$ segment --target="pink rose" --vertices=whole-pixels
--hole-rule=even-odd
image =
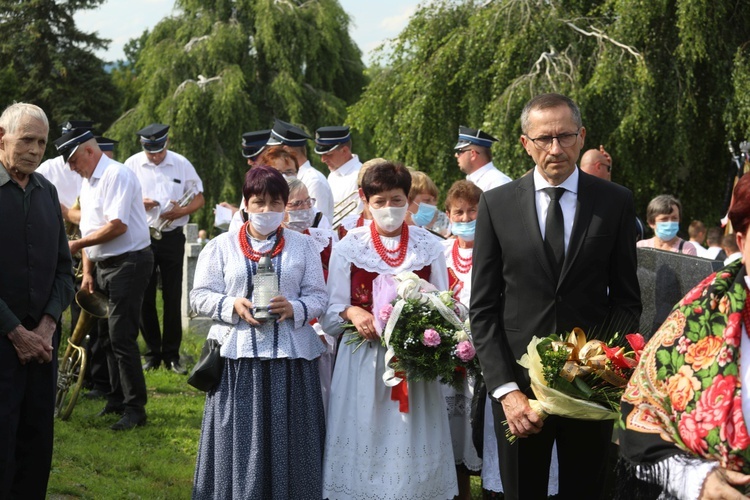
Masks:
[[[741,398],[737,396],[733,399],[731,408],[732,416],[720,430],[720,436],[722,440],[727,441],[730,447],[735,450],[743,450],[750,446],[750,436],[748,436],[747,429],[743,418],[742,409]]]
[[[393,311],[393,306],[390,304],[386,304],[386,305],[382,307],[379,313],[379,318],[385,325],[389,319]]]
[[[719,426],[725,419],[730,411],[736,386],[736,380],[735,376],[729,376],[717,375],[714,379],[709,387],[703,392],[697,405],[696,412],[701,415],[701,425],[705,428],[707,433],[711,428]]]
[[[709,285],[712,282],[716,275],[716,273],[713,273],[702,281],[686,294],[683,298],[679,304],[683,306],[691,303],[702,295],[703,289]]]
[[[681,438],[687,447],[696,453],[700,456],[707,451],[708,447],[707,443],[704,439],[709,432],[696,422],[694,413],[689,413],[682,416],[678,425],[678,431]]]
[[[726,328],[724,331],[724,341],[729,345],[735,347],[739,347],[741,335],[741,313],[733,313],[729,315]]]
[[[426,329],[423,334],[422,343],[427,346],[432,347],[438,346],[442,342],[439,334],[436,330],[432,329]]]
[[[476,354],[476,352],[473,346],[470,341],[462,341],[457,345],[456,349],[456,353],[459,359],[464,362],[468,362],[474,358]]]

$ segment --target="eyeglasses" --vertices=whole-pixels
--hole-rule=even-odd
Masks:
[[[299,200],[294,202],[290,202],[286,204],[287,209],[291,209],[296,210],[304,207],[311,208],[315,203],[317,199],[309,197],[305,200]]]
[[[611,164],[605,164],[601,162],[598,163],[606,168],[608,173],[611,173],[611,168],[612,168]]]
[[[524,133],[528,139],[532,141],[537,148],[548,152],[551,148],[554,140],[557,139],[559,145],[563,148],[567,148],[574,145],[580,132],[580,128],[576,133],[567,133],[556,136],[541,136],[536,138],[532,138]]]
[[[472,150],[471,148],[467,148],[465,149],[461,149],[455,150],[455,156],[458,157],[459,157],[464,153]]]

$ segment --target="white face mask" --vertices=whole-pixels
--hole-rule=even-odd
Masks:
[[[290,211],[287,211],[288,219],[286,226],[295,231],[302,232],[311,227],[316,214],[314,206],[310,208]]]
[[[284,217],[284,212],[272,212],[247,213],[249,219],[255,231],[264,236],[269,234],[278,229],[282,222]]]
[[[386,207],[377,209],[370,206],[370,211],[372,215],[373,219],[377,226],[388,232],[392,232],[401,227],[405,219],[408,207],[406,205],[402,207]]]

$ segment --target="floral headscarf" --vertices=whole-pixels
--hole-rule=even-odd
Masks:
[[[750,441],[742,413],[740,376],[738,367],[742,329],[742,312],[745,307],[747,294],[744,278],[745,272],[743,262],[738,261],[709,276],[689,292],[675,307],[667,319],[646,345],[639,364],[630,381],[622,398],[621,437],[621,453],[626,462],[640,466],[647,472],[650,466],[669,456],[697,457],[717,462],[722,467],[746,473],[750,472]]]

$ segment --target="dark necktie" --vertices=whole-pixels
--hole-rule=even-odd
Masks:
[[[565,256],[564,223],[564,219],[562,209],[560,205],[560,199],[566,190],[563,188],[558,188],[550,187],[542,190],[549,195],[550,201],[546,217],[545,240],[545,250],[556,279],[559,279]]]

